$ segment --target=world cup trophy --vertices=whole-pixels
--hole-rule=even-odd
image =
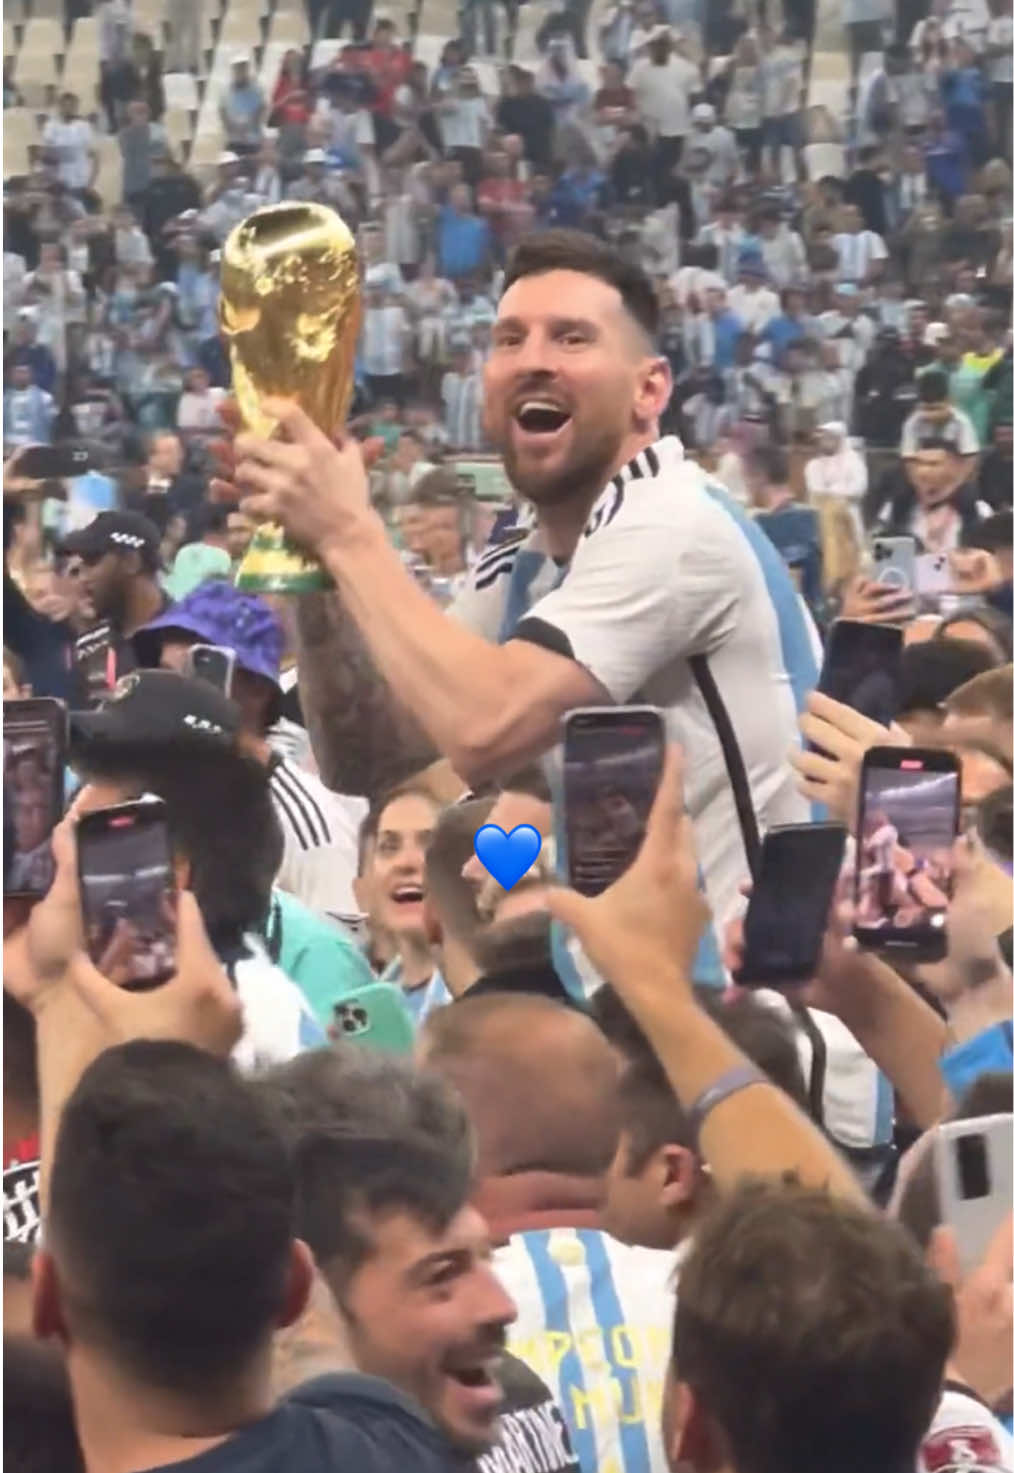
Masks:
[[[262,409],[263,400],[270,396],[294,400],[329,438],[343,427],[354,387],[354,362],[361,315],[358,269],[354,237],[337,212],[316,203],[290,202],[259,209],[234,228],[224,244],[221,267],[220,326],[230,352],[234,392],[245,429],[268,438],[277,425]],[[258,528],[238,569],[236,585],[251,592],[304,593],[329,587],[329,578],[320,564],[289,544],[280,526],[266,522]]]

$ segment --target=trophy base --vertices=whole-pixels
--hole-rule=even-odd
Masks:
[[[286,542],[281,528],[273,524],[265,524],[258,529],[241,561],[235,577],[235,585],[243,591],[255,593],[303,594],[330,589],[334,584],[320,563],[304,556]]]

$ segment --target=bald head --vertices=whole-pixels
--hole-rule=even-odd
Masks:
[[[596,1025],[584,1014],[541,997],[496,994],[463,998],[431,1015],[424,1026],[420,1048],[427,1064],[450,1080],[462,1095],[477,1136],[479,1175],[485,1177],[537,1170],[591,1177],[604,1173],[613,1157],[616,1141],[618,1058]]]

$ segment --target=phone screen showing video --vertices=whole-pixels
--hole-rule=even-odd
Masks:
[[[176,913],[172,861],[163,804],[141,802],[82,816],[78,826],[78,865],[88,953],[100,973],[121,986],[142,990],[159,985],[174,974],[176,965]]]
[[[959,803],[959,777],[956,764],[952,770],[941,770],[938,763],[944,754],[926,754],[936,765],[913,752],[897,758],[897,766],[879,767],[869,762],[864,766],[862,821],[856,883],[856,931],[867,943],[943,938],[952,887],[954,845],[958,829]]]
[[[48,892],[55,872],[50,837],[62,815],[65,750],[65,713],[62,704],[52,699],[5,702],[3,710],[4,744],[4,894],[42,896]]]
[[[897,711],[903,636],[902,629],[887,625],[874,625],[856,621],[838,621],[832,627],[819,683],[820,691],[883,726],[889,726]]]
[[[592,897],[602,892],[629,868],[639,851],[660,778],[664,759],[664,725],[655,711],[576,713],[567,720],[564,748],[564,800],[570,884],[581,893]]]

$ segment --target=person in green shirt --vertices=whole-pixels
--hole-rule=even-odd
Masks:
[[[272,891],[271,906],[265,930],[265,938],[269,954],[279,967],[301,990],[311,1010],[326,1032],[334,1022],[333,1006],[347,994],[376,982],[370,966],[354,940],[333,923],[311,910],[290,894],[276,887]]]

